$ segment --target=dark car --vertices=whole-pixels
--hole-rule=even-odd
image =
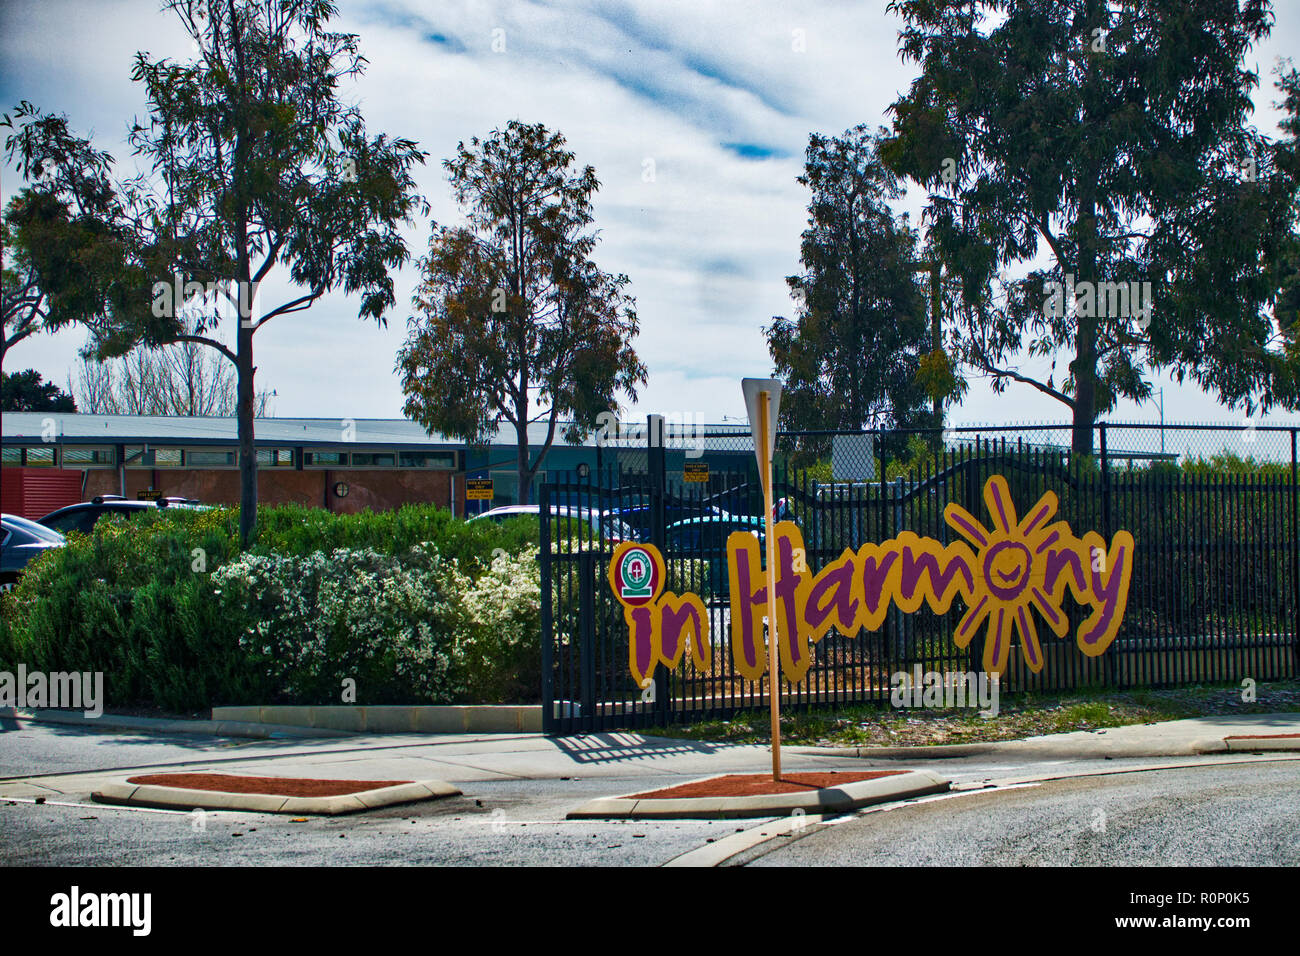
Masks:
[[[40,518],[38,523],[61,534],[66,534],[74,531],[88,534],[99,519],[106,514],[116,514],[131,515],[163,508],[174,508],[193,509],[200,506],[198,500],[178,497],[163,497],[156,500],[132,500],[113,495],[96,496],[90,501],[61,508]]]
[[[728,592],[727,540],[733,532],[742,531],[753,535],[761,546],[764,540],[764,523],[762,517],[724,514],[691,518],[673,523],[667,528],[666,549],[669,558],[699,558],[709,561],[708,584],[712,595],[717,596]],[[764,560],[760,550],[760,563]]]
[[[0,516],[0,525],[3,531],[0,541],[0,591],[10,590],[16,583],[23,570],[32,558],[50,548],[63,546],[66,542],[62,535],[36,522],[6,513]]]
[[[651,536],[652,509],[648,501],[633,501],[611,509],[620,519],[632,529],[638,540],[649,541]],[[663,508],[666,523],[670,526],[677,522],[700,516],[721,516],[726,513],[722,509],[708,503],[694,502],[689,503],[666,495]]]
[[[635,532],[616,516],[607,512],[603,513],[591,509],[554,505],[549,512],[555,518],[570,518],[584,521],[590,527],[592,535],[610,543],[616,543],[627,540],[636,540]],[[499,523],[519,516],[536,516],[540,521],[540,505],[509,505],[495,508],[469,518],[469,522],[483,520]]]

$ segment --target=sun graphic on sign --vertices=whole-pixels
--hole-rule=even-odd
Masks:
[[[960,505],[948,503],[944,512],[947,523],[973,545],[976,551],[975,586],[969,608],[955,631],[954,642],[964,649],[984,622],[988,624],[983,660],[987,673],[1002,673],[1009,658],[1013,631],[1018,633],[1025,665],[1033,672],[1041,671],[1044,664],[1041,645],[1030,609],[1036,609],[1058,636],[1064,636],[1069,624],[1059,602],[1044,590],[1046,550],[1060,538],[1060,532],[1047,524],[1058,510],[1058,499],[1053,492],[1044,493],[1023,521],[1019,521],[1005,478],[994,475],[985,485],[983,496],[994,527],[990,530]]]

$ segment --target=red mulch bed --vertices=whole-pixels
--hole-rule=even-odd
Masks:
[[[1227,739],[1287,739],[1300,737],[1300,734],[1291,734],[1259,735],[1233,735],[1226,738]]]
[[[161,773],[128,778],[128,783],[230,793],[270,795],[292,797],[331,797],[398,785],[412,782],[401,780],[376,781],[372,780],[334,780],[303,778],[258,777],[207,773]]]
[[[904,773],[901,769],[864,772],[835,772],[783,773],[780,782],[774,782],[770,774],[733,774],[635,795],[629,799],[661,799],[707,797],[735,797],[806,792]]]

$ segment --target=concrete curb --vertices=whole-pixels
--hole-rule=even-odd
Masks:
[[[239,722],[251,725],[264,724],[351,733],[385,734],[394,733],[448,734],[465,733],[540,733],[542,729],[542,709],[540,705],[411,705],[362,706],[358,705],[331,705],[327,706],[247,706],[213,707],[213,720]]]
[[[806,814],[843,813],[873,804],[946,791],[951,787],[949,780],[925,769],[813,791],[753,796],[656,799],[634,799],[632,795],[595,799],[568,813],[566,819],[613,818],[638,819],[726,818],[779,816],[802,810]]]
[[[440,781],[426,780],[330,797],[288,797],[276,795],[233,793],[125,783],[109,783],[91,794],[92,801],[113,805],[173,809],[224,810],[306,815],[337,815],[376,809],[381,807],[460,795],[461,790]]]
[[[87,717],[82,712],[55,710],[21,710],[11,707],[0,707],[0,719],[9,719],[80,726],[94,729],[119,730],[134,730],[157,733],[173,733],[265,739],[284,737],[348,737],[354,734],[332,729],[227,720],[145,718],[106,714],[96,717]]]
[[[1235,736],[1224,737],[1220,747],[1231,752],[1246,752],[1250,753],[1284,751],[1300,751],[1300,733],[1291,735],[1277,735],[1257,737]]]
[[[996,752],[998,744],[1019,743],[1019,740],[982,743],[939,745],[910,747],[836,747],[782,746],[784,752],[815,756],[854,757],[869,759],[901,759],[914,760],[959,758]]]
[[[835,817],[835,814],[821,815],[810,814],[801,818],[790,816],[752,827],[740,833],[734,833],[713,842],[686,852],[664,863],[665,868],[707,868],[718,867],[737,855],[776,838],[801,836],[805,829],[810,830]]]

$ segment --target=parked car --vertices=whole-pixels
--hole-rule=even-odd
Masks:
[[[39,523],[63,535],[75,531],[88,534],[99,519],[107,513],[131,515],[163,508],[180,508],[191,509],[203,507],[198,500],[179,497],[164,497],[154,500],[133,500],[114,495],[95,496],[91,501],[60,508],[40,518]]]
[[[4,530],[0,541],[0,592],[12,589],[25,567],[32,558],[50,548],[60,547],[65,544],[64,536],[36,522],[6,513],[0,516],[0,526]]]
[[[590,528],[592,537],[614,544],[627,540],[637,540],[635,532],[625,523],[609,512],[600,512],[590,509],[557,505],[551,507],[550,512],[553,517],[562,517],[585,521]],[[509,505],[497,507],[469,518],[470,522],[484,520],[498,523],[521,516],[536,516],[540,522],[540,505]]]
[[[745,515],[733,515],[724,513],[690,518],[670,524],[666,530],[666,556],[673,558],[677,557],[700,558],[709,561],[708,583],[711,593],[716,596],[727,593],[728,588],[727,539],[735,531],[745,531],[755,536],[761,546],[764,539],[764,523],[761,517]],[[764,560],[760,550],[760,561]]]
[[[649,541],[651,534],[651,506],[647,498],[634,498],[629,501],[625,501],[610,511],[633,530],[637,540]],[[666,522],[670,525],[676,522],[701,515],[721,515],[725,513],[722,509],[707,502],[688,502],[671,495],[664,495],[664,513]]]

